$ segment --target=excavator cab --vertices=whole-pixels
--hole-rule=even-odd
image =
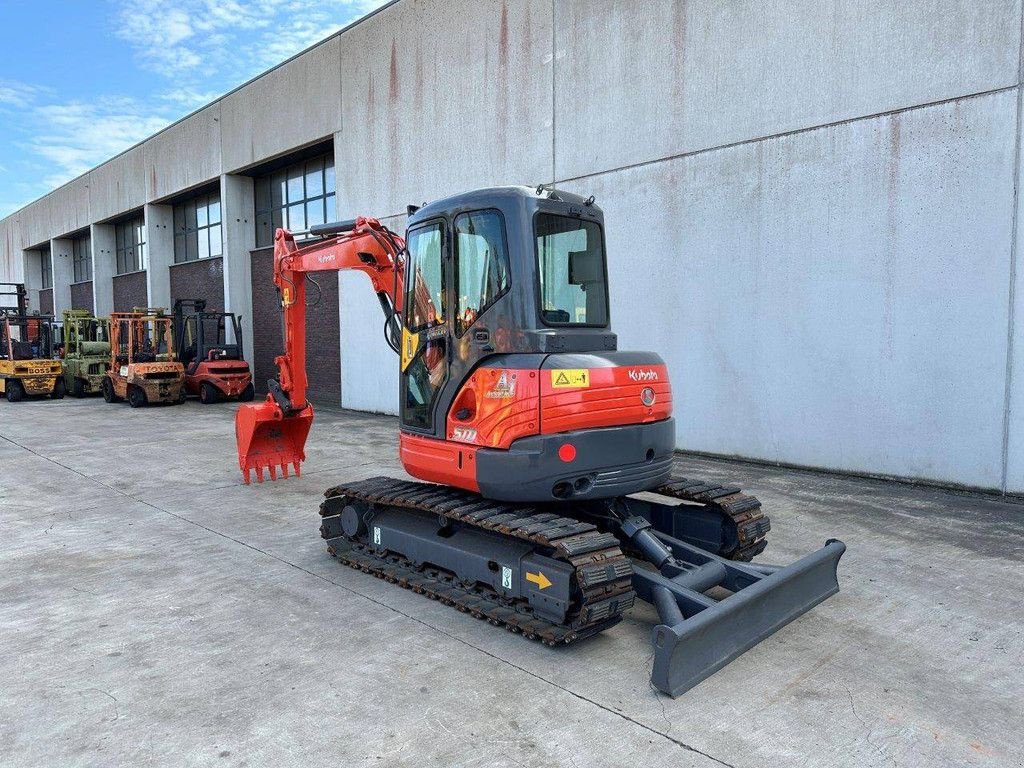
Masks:
[[[531,502],[598,499],[650,489],[669,479],[675,435],[667,370],[660,356],[646,352],[618,352],[616,335],[611,331],[603,213],[593,200],[561,191],[506,187],[470,192],[419,208],[409,218],[400,385],[400,453],[405,470],[416,477],[477,492],[494,499]]]

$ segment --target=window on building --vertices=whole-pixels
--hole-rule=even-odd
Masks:
[[[195,198],[174,207],[174,261],[178,263],[222,256],[222,218],[219,192]]]
[[[52,288],[53,284],[52,265],[51,255],[49,249],[40,251],[41,275],[41,287],[44,289]]]
[[[509,273],[509,263],[505,242],[504,228],[501,215],[496,209],[462,214],[455,218],[456,272],[458,304],[455,326],[456,333],[459,337],[484,312],[508,290],[510,282]]]
[[[335,219],[335,198],[336,188],[334,162],[332,155],[326,155],[300,162],[255,179],[256,237],[257,248],[272,245],[275,230],[281,226],[293,232],[305,231],[312,226]]]
[[[91,237],[87,235],[82,237],[76,238],[72,241],[72,249],[73,279],[75,283],[83,282],[92,280]]]
[[[147,259],[144,219],[140,217],[127,222],[115,225],[116,273],[123,274],[146,269]]]

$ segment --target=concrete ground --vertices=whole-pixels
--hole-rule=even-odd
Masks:
[[[638,606],[619,626],[574,648],[548,649],[332,561],[316,531],[321,491],[340,479],[399,472],[395,419],[321,409],[311,435],[303,477],[245,487],[235,461],[231,404],[140,409],[72,399],[0,404],[0,753],[4,765],[552,766],[1016,766],[1022,762],[1024,507],[995,498],[715,460],[679,457],[680,471],[717,480],[731,479],[760,496],[774,521],[767,561],[788,562],[836,535],[850,546],[839,568],[842,592],[675,701],[649,687],[651,609]]]

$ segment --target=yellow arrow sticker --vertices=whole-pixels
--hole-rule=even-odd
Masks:
[[[551,383],[553,388],[589,388],[589,369],[561,369],[551,371]]]
[[[539,571],[536,573],[526,572],[526,580],[535,584],[542,590],[552,585],[552,582],[541,572]]]

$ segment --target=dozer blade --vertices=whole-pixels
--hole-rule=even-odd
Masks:
[[[655,603],[662,621],[651,633],[655,649],[652,682],[657,689],[674,697],[687,691],[778,630],[839,591],[837,574],[838,562],[846,548],[842,541],[830,540],[824,547],[785,567],[751,565],[728,562],[694,549],[693,569],[674,578],[646,569],[635,569],[634,586],[642,597]],[[702,581],[698,571],[723,573],[723,566],[726,574],[719,584],[734,592],[717,603],[699,590],[710,582]],[[680,541],[658,535],[677,556],[692,548]]]
[[[237,409],[235,422],[237,447],[240,467],[243,473],[246,485],[250,483],[250,470],[254,470],[257,482],[263,482],[265,468],[268,472],[271,480],[276,480],[279,468],[284,478],[288,477],[290,465],[297,476],[301,474],[300,465],[305,459],[304,447],[313,419],[313,410],[310,404],[295,415],[286,416],[272,398],[268,397],[267,401],[259,404],[244,404]]]

